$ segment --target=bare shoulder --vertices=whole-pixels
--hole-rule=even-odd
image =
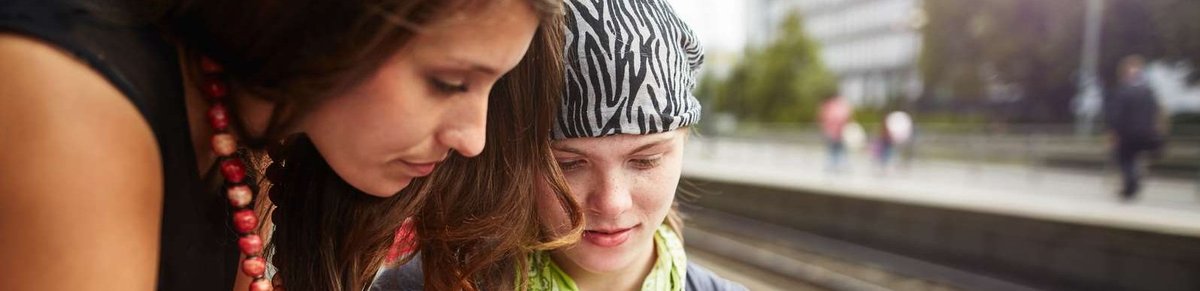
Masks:
[[[153,133],[133,104],[102,76],[69,54],[49,44],[23,36],[0,33],[0,197],[0,238],[21,238],[0,240],[0,273],[13,280],[0,280],[0,290],[34,290],[55,289],[90,290],[97,288],[128,290],[152,290],[157,269],[158,239],[162,200],[162,167]]]
[[[122,165],[134,160],[153,163],[153,168],[159,171],[157,143],[149,126],[131,102],[101,75],[69,54],[41,41],[21,36],[0,33],[0,138],[0,142],[6,150],[0,151],[5,156],[14,157],[16,153],[9,149],[22,149],[38,154],[38,159],[62,159],[60,156],[81,155],[75,158],[95,158]],[[101,150],[115,150],[93,155]],[[23,165],[30,168],[39,165]],[[106,166],[91,164],[97,167]]]

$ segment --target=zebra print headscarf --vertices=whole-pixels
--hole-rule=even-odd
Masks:
[[[554,129],[554,138],[598,137],[619,134],[649,134],[673,130],[696,123],[701,118],[701,105],[691,93],[704,57],[703,50],[690,28],[677,16],[666,0],[567,0],[566,61],[566,90]]]

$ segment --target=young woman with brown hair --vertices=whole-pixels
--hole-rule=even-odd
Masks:
[[[423,234],[418,241],[407,241],[407,247],[434,254],[421,257],[424,264],[428,290],[451,290],[468,289],[501,290],[512,289],[514,268],[525,265],[526,254],[532,251],[557,248],[570,241],[557,239],[533,225],[537,218],[534,196],[520,194],[534,192],[536,184],[566,185],[554,175],[543,175],[556,169],[550,152],[549,138],[559,94],[545,89],[545,82],[562,82],[561,68],[541,62],[540,58],[559,58],[561,49],[561,29],[548,29],[562,22],[547,21],[535,37],[527,59],[498,81],[493,91],[505,94],[489,99],[487,147],[480,155],[469,159],[454,154],[439,165],[439,170],[424,180],[417,180],[394,199],[376,203],[345,183],[324,162],[310,140],[303,137],[292,139],[288,145],[270,148],[279,157],[267,170],[268,179],[277,184],[268,190],[271,200],[278,205],[274,212],[275,230],[271,240],[275,250],[273,262],[281,271],[275,276],[292,286],[317,286],[343,279],[370,282],[384,257],[381,251],[388,246],[400,221],[410,216],[416,230]],[[560,187],[555,192],[562,207],[573,214],[577,227],[582,220],[572,198]],[[351,275],[359,278],[316,278],[311,274]],[[313,250],[335,250],[342,252],[312,256]],[[478,274],[470,278],[457,277],[455,273]],[[323,272],[326,268],[347,270],[343,272]],[[335,256],[358,260],[329,260]]]
[[[369,283],[401,217],[416,215],[430,269],[426,278],[440,288],[487,289],[503,283],[512,262],[520,263],[527,250],[557,245],[532,223],[503,224],[536,219],[530,182],[552,164],[544,134],[549,130],[561,83],[531,72],[559,72],[561,2],[551,0],[453,1],[390,0],[332,1],[203,0],[171,2],[140,1],[0,0],[0,156],[0,281],[1,290],[229,290],[241,265],[252,290],[269,290],[272,286],[264,271],[268,255],[287,290],[359,290]],[[266,249],[255,230],[267,214],[252,211],[260,155],[267,146],[275,149],[270,194],[279,207],[274,210],[275,236]],[[572,198],[564,192],[557,196],[568,212],[577,213]]]

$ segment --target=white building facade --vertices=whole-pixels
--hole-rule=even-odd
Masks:
[[[924,23],[924,15],[921,11],[921,0],[748,0],[747,5],[747,40],[752,45],[763,45],[770,41],[787,15],[793,11],[798,11],[804,18],[806,31],[821,47],[821,53],[824,63],[839,79],[839,88],[843,96],[855,104],[871,107],[881,106],[894,99],[919,97],[922,85],[917,66],[922,41],[919,27]]]

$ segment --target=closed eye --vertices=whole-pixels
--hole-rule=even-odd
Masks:
[[[630,160],[630,162],[634,168],[645,170],[655,168],[661,164],[661,157],[654,157],[656,158],[642,159],[634,159]]]
[[[568,160],[558,161],[558,164],[561,170],[565,173],[582,167],[585,161],[580,159],[574,160]]]
[[[430,82],[433,87],[439,92],[445,94],[456,94],[468,92],[470,88],[465,82],[460,82],[456,83],[452,82],[444,81],[437,78],[430,78]]]

